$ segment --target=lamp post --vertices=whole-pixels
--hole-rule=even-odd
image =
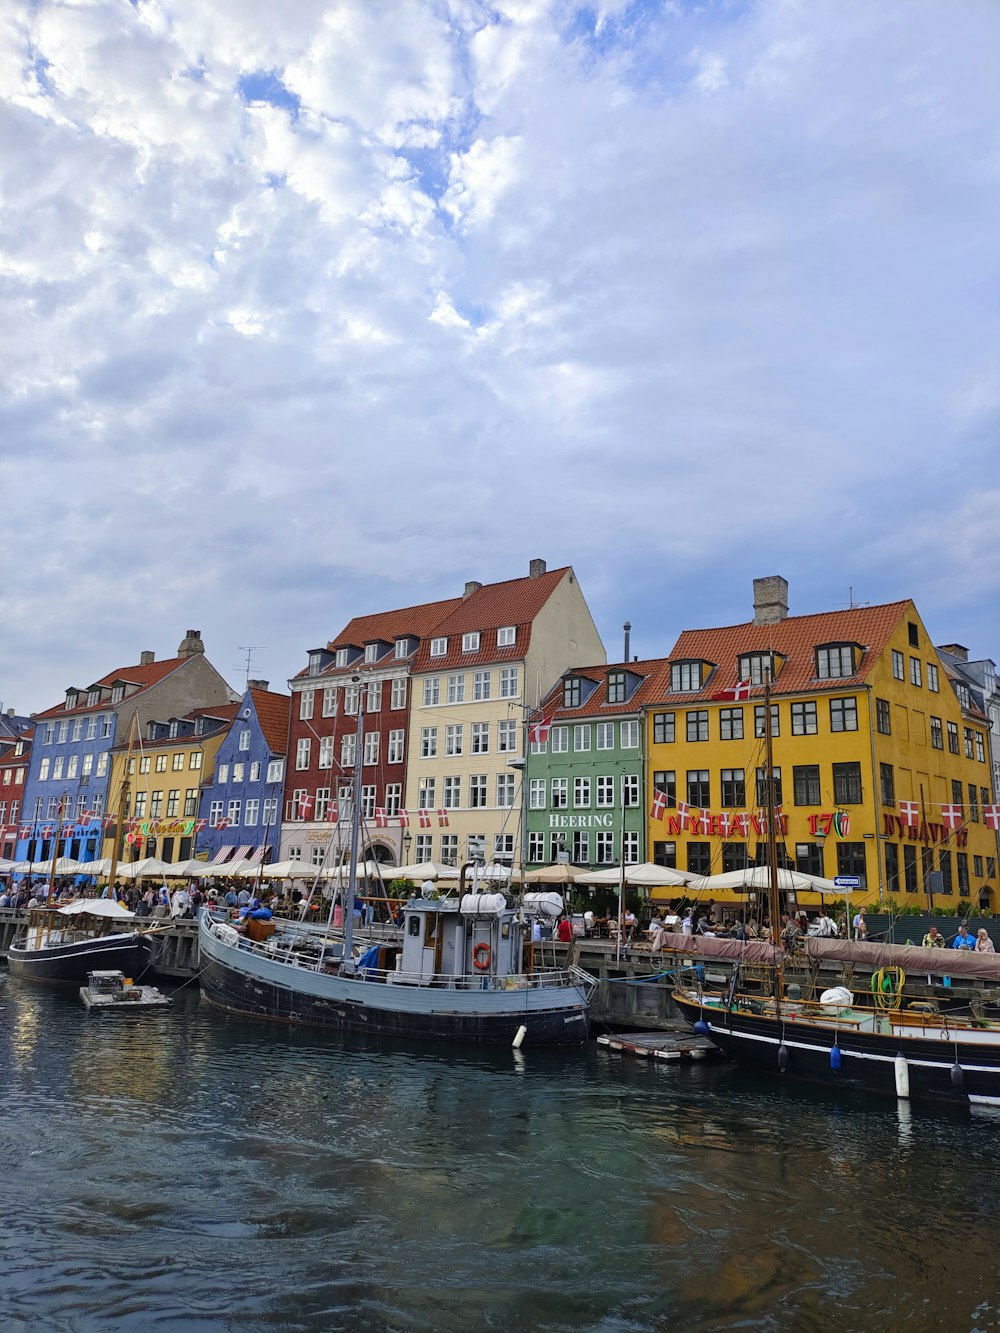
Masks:
[[[410,849],[412,842],[412,835],[408,827],[403,832],[401,837],[403,860],[404,866],[409,864]]]

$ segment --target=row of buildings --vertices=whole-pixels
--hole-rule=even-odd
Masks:
[[[125,858],[156,854],[164,860],[297,859],[320,865],[346,856],[356,755],[360,749],[364,855],[387,866],[423,861],[607,867],[646,860],[704,875],[764,862],[767,844],[766,785],[773,782],[778,855],[783,864],[825,877],[855,877],[873,896],[966,898],[991,911],[996,904],[1000,703],[992,660],[971,661],[961,645],[935,647],[911,601],[791,617],[784,578],[755,579],[753,618],[732,627],[684,631],[663,659],[631,660],[610,664],[573,570],[532,560],[527,576],[493,584],[467,583],[460,597],[354,618],[326,645],[310,650],[285,694],[252,679],[239,697],[207,660],[199,632],[188,631],[174,658],[157,662],[152,652],[90,684],[69,687],[62,702],[29,717],[0,716],[0,855],[31,863],[57,854],[87,861],[109,854],[115,838]],[[769,776],[764,753],[765,690],[770,702],[773,765]]]

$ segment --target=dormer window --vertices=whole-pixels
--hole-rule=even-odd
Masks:
[[[697,661],[682,661],[671,664],[671,683],[670,688],[672,693],[689,692],[698,692],[702,687],[704,676],[704,663]]]
[[[563,680],[563,708],[577,708],[581,706],[582,686],[580,678],[574,676]]]
[[[479,651],[480,645],[480,631],[465,632],[462,637],[462,652],[475,652]]]
[[[395,651],[394,655],[397,660],[405,659],[413,650],[411,644],[412,640],[408,637],[401,637],[395,641]]]
[[[516,626],[508,626],[497,629],[497,647],[503,647],[514,646],[516,641]]]
[[[155,721],[149,721],[147,724],[147,740],[152,741],[156,739],[157,725]]]
[[[117,684],[113,686],[111,693],[111,700],[112,704],[116,704],[122,702],[125,692],[125,688],[124,684]]]
[[[856,656],[860,651],[857,645],[843,643],[841,644],[829,644],[818,647],[816,651],[816,674],[818,679],[836,679],[849,678],[856,673]]]
[[[364,661],[367,663],[374,663],[378,660],[379,652],[379,647],[378,643],[370,643],[365,646],[364,653]]]
[[[169,738],[175,738],[178,736],[179,724],[177,720],[171,720],[169,727]]]
[[[447,637],[437,637],[431,639],[430,648],[430,657],[442,657],[446,655],[448,650],[448,641]]]
[[[626,672],[610,672],[607,679],[607,703],[616,704],[625,702],[627,697],[627,683]]]
[[[87,702],[88,706],[96,705],[100,703],[101,693],[100,688],[95,688],[88,691]]]
[[[738,663],[739,681],[746,681],[755,686],[760,686],[774,680],[776,675],[774,658],[772,652],[760,652],[739,655]]]
[[[78,691],[74,689],[71,689],[66,691],[65,708],[68,710],[76,707],[78,702]]]
[[[963,710],[969,710],[971,707],[971,694],[968,686],[963,683],[957,682],[953,682],[956,695]]]
[[[348,666],[348,651],[347,647],[343,647],[336,650],[335,661],[336,668],[342,668]]]
[[[202,715],[195,719],[194,730],[195,735],[200,736],[204,733],[205,719]]]
[[[312,676],[319,674],[322,668],[322,653],[318,652],[309,653],[308,662],[308,674]]]

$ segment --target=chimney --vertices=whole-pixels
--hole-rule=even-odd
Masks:
[[[155,660],[155,653],[150,650],[143,650],[140,655],[140,665],[145,666],[151,665]]]
[[[969,658],[969,649],[963,645],[957,644],[949,644],[939,646],[939,651],[945,652],[964,662],[968,662]]]
[[[468,598],[474,593],[482,588],[482,583],[474,580],[466,581],[463,596],[463,600]]]
[[[7,716],[11,718],[15,716],[15,711],[13,705],[7,709]]]
[[[529,577],[534,578],[538,578],[545,574],[546,570],[546,563],[544,559],[536,558],[530,561],[529,566]]]
[[[771,576],[753,579],[754,603],[754,624],[774,624],[788,617],[788,584],[786,579],[781,576]]]
[[[627,620],[623,625],[624,633],[624,651],[623,662],[629,663],[630,647],[630,639],[631,623]]]
[[[205,652],[204,646],[200,636],[200,629],[188,630],[177,651],[177,657],[186,659]]]
[[[247,688],[250,689],[263,691],[267,691],[269,687],[269,681],[257,679],[249,679],[247,682]]]

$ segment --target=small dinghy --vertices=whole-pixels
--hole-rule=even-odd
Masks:
[[[135,984],[119,970],[103,970],[89,972],[87,984],[80,988],[81,999],[88,1010],[106,1012],[130,1013],[173,1007],[172,999],[164,995],[155,986]]]

